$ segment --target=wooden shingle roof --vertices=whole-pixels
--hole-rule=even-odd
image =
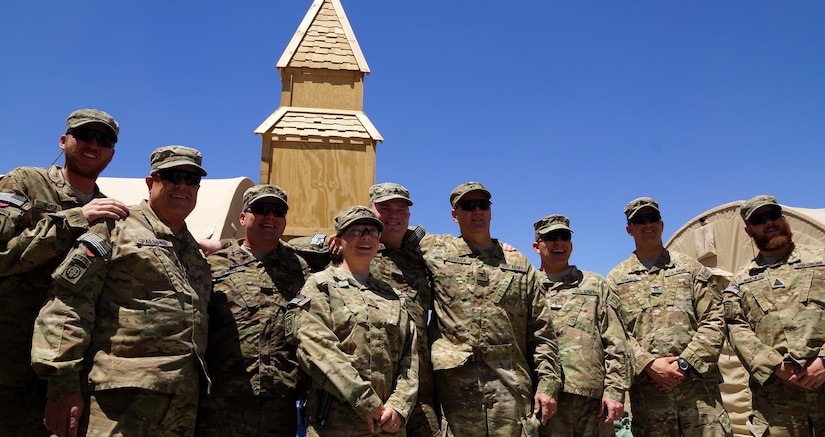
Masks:
[[[370,140],[383,142],[383,138],[363,111],[288,107],[280,107],[272,114],[255,130],[255,134],[263,135],[268,134],[284,137],[351,139]]]
[[[312,68],[336,70],[359,71],[366,74],[370,72],[369,68],[339,0],[315,0],[277,64],[277,68],[281,69],[289,67],[296,68]]]

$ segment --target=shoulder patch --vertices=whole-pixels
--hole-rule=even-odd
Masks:
[[[170,241],[159,239],[137,239],[136,242],[138,246],[148,246],[169,247],[173,247],[173,245]]]
[[[79,237],[77,240],[87,246],[95,255],[99,256],[104,257],[110,254],[112,250],[111,245],[100,236],[96,234],[92,233],[86,233]]]
[[[697,278],[701,281],[704,282],[708,282],[711,278],[713,275],[711,271],[708,268],[702,267],[697,274]]]
[[[726,288],[722,291],[723,295],[730,297],[734,296],[738,296],[740,291],[738,286],[732,285]]]
[[[288,307],[293,307],[300,306],[305,302],[303,301],[308,301],[308,300],[307,296],[303,295],[302,293],[298,293],[297,295],[288,302]]]
[[[621,306],[621,299],[616,294],[612,293],[610,293],[607,302],[608,305],[615,310],[618,310]]]
[[[11,193],[2,192],[0,195],[0,208],[4,207],[11,206],[22,209],[25,204],[28,203],[28,198],[23,196]]]
[[[408,236],[406,241],[414,246],[418,246],[422,238],[426,235],[426,231],[422,225],[417,225]]]
[[[315,248],[315,249],[319,250],[323,249],[327,238],[326,234],[321,233],[317,233],[312,236],[309,244],[311,248]]]

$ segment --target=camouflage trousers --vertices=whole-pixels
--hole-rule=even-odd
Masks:
[[[817,391],[807,391],[784,382],[776,378],[772,378],[763,386],[752,384],[754,412],[747,425],[749,430],[753,436],[789,437],[825,436],[825,386],[821,386]]]
[[[634,437],[727,437],[732,436],[730,420],[723,406],[717,382],[698,379],[686,382],[670,390],[658,391],[646,375],[641,375],[631,387],[630,394],[630,404],[632,412],[632,430]]]
[[[532,413],[532,395],[528,392],[516,398],[509,387],[502,381],[491,366],[500,365],[504,362],[473,362],[454,369],[435,371],[436,395],[441,406],[442,418],[441,430],[444,436],[456,436],[479,437],[485,436],[506,437],[538,436],[539,421]]]
[[[82,436],[138,436],[153,437],[160,436],[173,437],[194,436],[198,399],[197,392],[193,395],[170,394],[135,388],[122,388],[86,393],[86,406],[78,434]]]
[[[297,428],[297,412],[294,398],[279,398],[259,396],[208,396],[201,398],[198,409],[197,430],[197,436],[202,437],[284,436],[295,436]]]
[[[406,426],[407,436],[412,437],[436,437],[440,435],[440,430],[439,419],[433,406],[432,402],[417,402],[410,414],[409,418],[406,422]]]
[[[557,412],[539,431],[540,437],[615,437],[615,429],[612,422],[604,423],[604,417],[598,417],[601,406],[601,399],[561,392],[559,396]]]
[[[22,437],[50,436],[51,434],[43,424],[45,405],[45,390],[39,390],[40,381],[34,381],[26,386],[20,386],[0,385],[0,427],[3,436]]]

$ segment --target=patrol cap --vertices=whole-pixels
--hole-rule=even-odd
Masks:
[[[624,209],[624,212],[628,220],[632,219],[638,212],[644,208],[651,208],[655,210],[660,213],[659,205],[655,200],[649,197],[641,197],[631,201]]]
[[[400,199],[405,201],[409,206],[413,206],[409,191],[403,186],[399,184],[387,182],[373,185],[369,188],[369,193],[372,203],[379,203],[395,199]]]
[[[66,130],[67,134],[70,129],[79,127],[88,124],[95,123],[103,125],[111,132],[114,142],[117,142],[119,131],[119,124],[107,113],[97,109],[81,109],[72,112],[68,117]]]
[[[261,184],[249,188],[244,192],[243,201],[244,206],[247,207],[261,199],[268,198],[274,198],[279,200],[288,207],[287,199],[287,195],[283,189],[275,185]]]
[[[384,227],[383,223],[379,220],[375,214],[371,209],[364,206],[351,206],[340,211],[334,218],[334,227],[338,236],[342,234],[345,229],[357,222],[365,222],[369,224],[374,225],[381,231],[383,231]]]
[[[460,185],[453,189],[450,195],[450,200],[451,206],[455,209],[457,205],[465,195],[475,191],[481,192],[485,195],[488,200],[491,198],[491,194],[484,185],[478,182],[467,182]]]
[[[153,151],[150,158],[151,168],[151,172],[154,173],[159,170],[181,166],[192,166],[197,168],[203,177],[208,174],[202,166],[202,154],[195,149],[178,145],[171,145],[158,148]]]
[[[570,223],[568,218],[562,215],[555,214],[543,217],[534,223],[535,237],[537,240],[542,236],[556,230],[566,230],[572,232],[574,231],[569,227]]]
[[[764,206],[773,206],[781,210],[781,207],[778,203],[775,197],[768,195],[758,195],[743,203],[740,208],[740,213],[744,221],[747,222],[756,210]]]

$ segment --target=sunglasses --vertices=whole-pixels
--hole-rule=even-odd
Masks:
[[[565,242],[571,241],[572,236],[571,232],[562,230],[563,231],[556,231],[541,235],[540,239],[544,241],[548,241],[553,242],[559,240]]]
[[[460,201],[457,205],[460,209],[467,211],[472,211],[477,208],[483,211],[485,211],[489,209],[492,203],[491,201],[484,199],[473,199],[473,200]]]
[[[350,236],[361,237],[367,235],[374,238],[380,238],[381,232],[376,227],[372,226],[352,226],[345,231],[346,234]]]
[[[276,217],[280,218],[285,217],[288,211],[288,207],[284,205],[280,204],[268,203],[261,202],[257,202],[247,207],[247,211],[251,211],[253,214],[265,216],[271,213]]]
[[[751,217],[748,221],[748,225],[763,225],[770,221],[774,221],[779,220],[782,216],[782,211],[779,209],[773,209],[769,211],[761,214],[751,216]]]
[[[86,142],[90,142],[95,139],[99,147],[108,148],[114,148],[115,141],[108,135],[102,132],[89,128],[80,127],[76,128],[68,129],[67,133],[79,140]]]
[[[183,181],[188,186],[192,186],[199,185],[201,181],[201,175],[199,174],[184,170],[173,168],[168,169],[162,169],[157,171],[156,174],[164,181],[170,182],[176,185]]]
[[[658,223],[661,219],[660,214],[656,213],[649,213],[647,214],[638,214],[629,220],[629,222],[636,225],[640,225],[650,223]]]

